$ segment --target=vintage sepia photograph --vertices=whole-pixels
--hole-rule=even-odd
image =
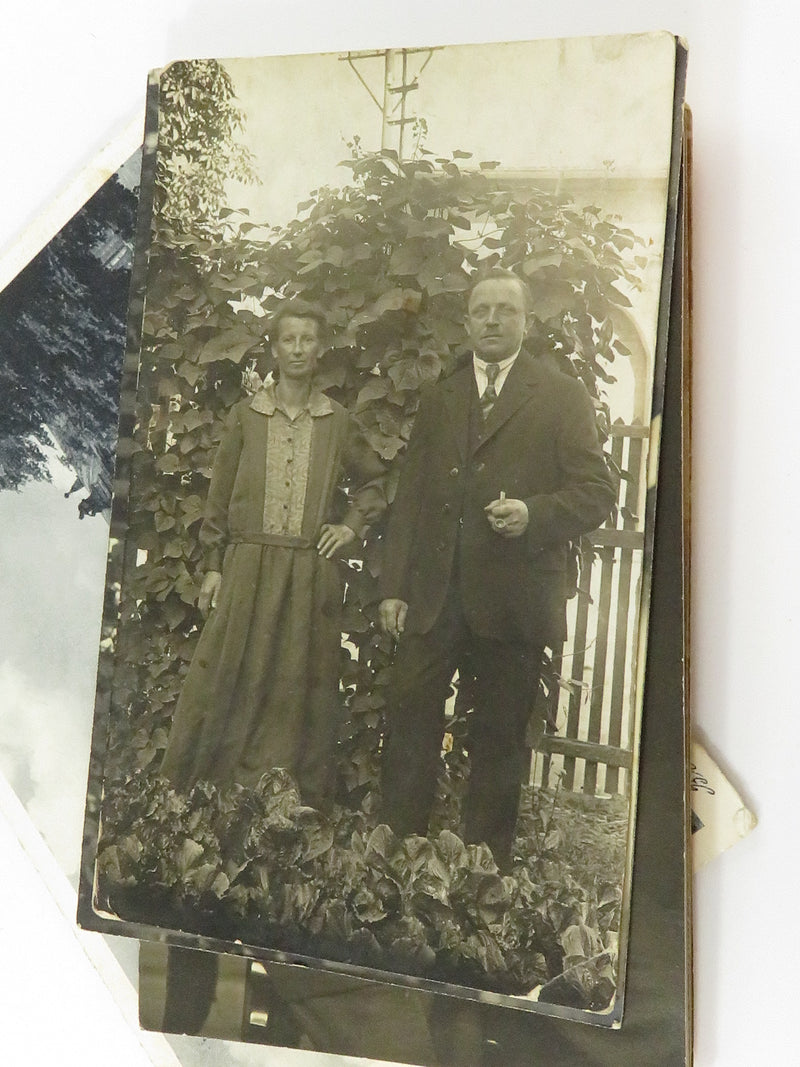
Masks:
[[[678,186],[680,111],[674,36],[647,35],[234,60],[180,60],[152,77],[111,532],[112,540],[84,850],[81,925],[165,939],[166,1000],[192,949],[215,947],[617,1027],[622,1019],[658,451]]]

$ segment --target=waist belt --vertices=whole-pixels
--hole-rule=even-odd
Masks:
[[[303,537],[268,533],[255,533],[246,533],[230,537],[228,544],[243,544],[266,545],[308,550],[316,548],[316,544],[308,539]]]

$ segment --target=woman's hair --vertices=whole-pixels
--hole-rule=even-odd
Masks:
[[[319,338],[323,343],[327,343],[329,332],[329,327],[327,319],[322,309],[317,306],[297,298],[292,298],[282,302],[269,318],[267,331],[267,335],[271,342],[276,338],[281,321],[288,317],[313,320],[317,325],[317,333]]]

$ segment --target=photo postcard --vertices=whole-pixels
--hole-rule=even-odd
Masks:
[[[169,943],[176,963],[180,949],[226,951],[613,1027],[622,1023],[659,444],[675,247],[685,53],[672,34],[232,60],[181,60],[151,77],[111,524],[111,539],[79,910],[81,926]]]

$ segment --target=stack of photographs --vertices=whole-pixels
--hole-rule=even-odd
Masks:
[[[145,1028],[426,1065],[688,1063],[691,1029],[684,674],[684,417],[687,266],[685,48],[670,34],[236,60],[181,61],[151,76],[121,399],[106,596],[77,919],[83,927],[140,939],[140,1019]]]

